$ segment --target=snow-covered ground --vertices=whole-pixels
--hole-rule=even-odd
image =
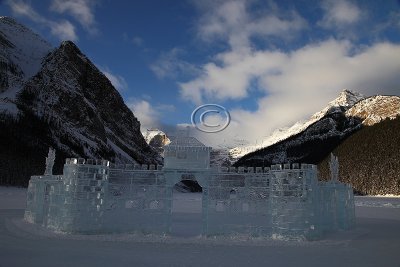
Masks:
[[[0,186],[0,210],[7,209],[25,209],[26,205],[26,188],[8,187]]]
[[[284,241],[252,238],[241,236],[232,237],[204,238],[199,235],[201,230],[201,194],[174,192],[172,236],[146,236],[135,234],[91,235],[70,235],[51,232],[38,226],[26,223],[22,220],[25,201],[26,189],[4,187],[0,187],[0,266],[249,266],[396,266],[400,266],[400,197],[356,197],[356,208],[357,226],[352,230],[328,234],[324,240],[311,242],[303,241]]]
[[[355,205],[359,207],[377,207],[396,208],[400,208],[400,196],[356,196],[355,199]]]

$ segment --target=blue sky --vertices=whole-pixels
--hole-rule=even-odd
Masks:
[[[158,1],[65,0],[21,1],[0,1],[1,15],[12,16],[41,35],[56,47],[63,40],[72,40],[110,79],[120,92],[127,104],[142,123],[143,128],[157,127],[167,129],[171,126],[189,124],[192,111],[200,104],[213,103],[222,105],[230,111],[232,122],[223,132],[200,137],[212,144],[224,141],[230,143],[236,139],[243,139],[253,142],[271,134],[276,128],[288,126],[299,120],[305,119],[325,106],[344,89],[354,90],[366,95],[381,94],[400,94],[400,0],[373,1],[330,0],[320,1],[298,0],[269,1],[245,0],[217,1],[206,0]]]

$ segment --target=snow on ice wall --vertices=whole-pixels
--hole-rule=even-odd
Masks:
[[[171,213],[173,185],[185,177],[195,177],[203,188],[203,236],[246,234],[253,236],[271,236],[275,238],[296,238],[319,239],[324,232],[339,229],[349,229],[354,223],[354,201],[351,187],[336,181],[318,182],[316,166],[307,164],[275,165],[270,168],[226,168],[219,170],[212,169],[192,171],[162,168],[154,165],[114,165],[107,161],[97,160],[67,159],[62,176],[48,175],[32,177],[28,188],[27,207],[24,218],[29,222],[41,224],[51,229],[68,232],[87,233],[122,232],[140,231],[146,233],[168,233],[171,228]]]

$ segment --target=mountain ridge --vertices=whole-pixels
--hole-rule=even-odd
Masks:
[[[305,130],[309,126],[323,117],[327,112],[331,112],[338,108],[348,108],[358,102],[366,98],[365,96],[355,92],[345,89],[341,91],[338,97],[328,103],[326,107],[310,116],[309,120],[297,122],[290,127],[275,130],[272,135],[263,140],[260,144],[256,145],[252,145],[243,147],[236,147],[229,150],[230,157],[234,160],[244,156],[249,153],[253,152],[259,149],[270,146],[297,134]]]
[[[381,113],[379,119],[375,118],[374,122],[377,123],[386,118],[393,118],[400,113],[400,97],[396,96],[371,96],[356,102],[353,106],[346,109],[339,108],[334,108],[319,120],[313,123],[301,132],[291,136],[272,145],[260,149],[244,156],[237,161],[234,165],[249,164],[253,165],[257,162],[266,165],[288,162],[302,161],[306,160],[310,163],[317,163],[318,156],[322,156],[320,160],[325,157],[327,152],[321,153],[309,152],[315,156],[307,156],[295,150],[301,150],[306,151],[305,143],[319,143],[326,146],[325,149],[332,149],[342,141],[354,132],[362,128],[364,124],[372,120],[366,120],[368,116],[364,118],[359,116],[360,110],[355,114],[355,110],[367,102],[367,103],[374,99],[383,99],[387,100],[385,104],[389,103],[395,106],[390,113]],[[372,101],[375,107],[382,102],[376,101]],[[327,144],[326,138],[330,140],[332,144]],[[298,154],[298,156],[288,156],[288,154]],[[369,105],[364,105],[364,109],[368,109]],[[324,149],[315,147],[315,151]],[[355,107],[353,111],[351,107]]]
[[[0,72],[2,77],[0,80],[0,94],[8,90],[8,94],[2,96],[4,99],[6,96],[9,100],[13,100],[16,94],[24,82],[29,79],[38,72],[41,66],[41,61],[53,48],[48,42],[28,28],[9,17],[0,17],[0,44],[2,48],[0,52],[0,59],[1,63]]]
[[[22,73],[17,83],[7,87],[0,94],[0,126],[4,129],[1,134],[0,142],[2,149],[0,153],[0,160],[9,164],[4,168],[0,168],[0,184],[13,184],[26,185],[30,175],[43,173],[44,161],[49,146],[57,149],[57,158],[55,166],[55,173],[61,173],[65,157],[103,158],[118,163],[161,163],[161,157],[146,142],[140,132],[140,123],[124,102],[121,96],[108,79],[72,41],[64,41],[59,46],[48,51],[47,43],[43,49],[43,58],[35,58],[36,63],[40,61],[40,68],[31,76]],[[29,36],[35,36],[35,44],[30,48],[28,42],[22,50],[9,39],[0,43],[1,47],[13,45],[14,49],[4,50],[0,62],[1,72],[7,74],[3,76],[6,84],[14,78],[9,67],[13,64],[22,69],[21,64],[31,64],[30,58],[23,62],[24,53],[19,52],[23,50],[35,49],[36,45],[42,42],[39,36],[28,29],[24,30],[23,25],[15,23],[16,31],[20,29],[21,34],[25,33]],[[7,35],[2,29],[10,30],[14,22],[3,17],[0,21],[0,35],[5,39]],[[24,162],[25,166],[21,168],[20,162]]]

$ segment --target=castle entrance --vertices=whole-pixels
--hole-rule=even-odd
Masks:
[[[203,198],[202,193],[203,189],[197,180],[195,174],[185,173],[180,175],[179,181],[175,183],[172,189],[171,225],[171,235],[181,237],[190,237],[202,235],[202,204]]]

